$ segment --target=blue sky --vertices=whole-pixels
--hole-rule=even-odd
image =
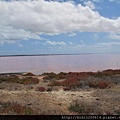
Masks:
[[[94,53],[120,53],[120,0],[31,0],[10,0],[4,1],[6,0],[0,0],[0,55],[9,55],[32,54],[59,54]]]

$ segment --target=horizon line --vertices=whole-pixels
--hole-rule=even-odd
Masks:
[[[120,54],[120,53],[71,53],[69,54],[25,54],[13,55],[15,54],[11,55],[0,55],[0,57],[13,57],[26,56],[47,56],[60,55],[79,55],[92,54]]]

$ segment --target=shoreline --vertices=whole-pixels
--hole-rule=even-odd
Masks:
[[[96,71],[98,70],[94,71],[74,71],[62,72],[64,71],[58,72],[51,72],[53,71],[49,72],[43,72],[39,74],[40,73],[36,74],[33,72],[26,72],[28,71],[24,72],[4,72],[0,73],[0,75],[12,75],[17,74],[15,75],[19,74],[23,75],[29,73],[31,73],[35,75],[41,75],[45,73],[53,73],[57,74],[62,73],[87,73],[91,72],[94,73],[108,71],[112,71],[113,72],[117,70],[120,70],[119,68],[117,69],[108,69],[100,70]]]

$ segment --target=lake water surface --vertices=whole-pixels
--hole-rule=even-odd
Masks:
[[[28,56],[10,57],[0,57],[0,73],[4,73],[19,72],[31,72],[35,74],[40,74],[46,72],[53,72],[57,73],[62,72],[75,72],[92,71],[99,71],[107,69],[120,69],[120,54],[85,54],[81,55],[62,55],[36,56]]]

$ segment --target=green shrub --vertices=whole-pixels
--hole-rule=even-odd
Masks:
[[[79,113],[83,113],[84,111],[84,106],[80,106],[80,104],[76,101],[73,105],[72,103],[68,109],[70,111]]]
[[[33,114],[33,110],[29,108],[25,108],[24,111],[25,115],[32,115]]]
[[[120,110],[116,110],[115,113],[118,115],[120,115]]]

